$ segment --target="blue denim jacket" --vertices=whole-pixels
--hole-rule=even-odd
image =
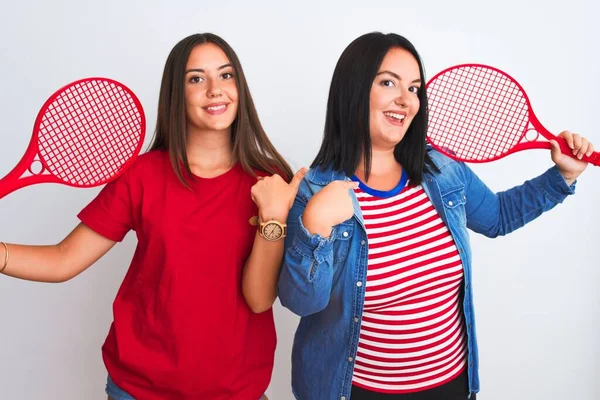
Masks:
[[[285,244],[286,248],[278,285],[278,292],[282,305],[302,317],[295,335],[292,356],[292,386],[294,395],[300,400],[349,400],[350,396],[355,356],[357,352],[365,292],[367,269],[367,237],[363,219],[357,199],[351,190],[354,207],[354,217],[336,226],[329,238],[310,234],[302,224],[301,216],[309,198],[332,181],[348,179],[343,172],[326,169],[311,169],[303,180],[288,218],[288,234]],[[519,228],[564,200],[574,189],[574,183],[570,188],[555,166],[542,175],[504,192],[494,194],[465,164],[451,160],[435,150],[429,149],[430,155],[441,173],[426,173],[422,182],[423,188],[452,235],[463,263],[465,284],[463,307],[468,343],[468,373],[470,393],[479,392],[478,358],[471,278],[471,252],[467,228],[489,237],[506,234]]]

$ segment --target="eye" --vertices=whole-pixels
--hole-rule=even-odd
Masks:
[[[189,78],[189,82],[195,84],[199,83],[205,80],[202,77],[198,76],[191,76],[193,77]]]
[[[411,86],[410,88],[409,86],[409,91],[415,94],[418,94],[421,88],[418,86]]]
[[[226,72],[222,74],[221,77],[226,80],[232,79],[235,76],[230,72]]]
[[[381,85],[385,87],[394,87],[396,86],[394,81],[393,80],[385,79],[381,81],[380,84]]]

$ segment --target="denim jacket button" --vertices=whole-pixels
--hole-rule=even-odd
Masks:
[[[361,287],[362,286],[362,282],[360,281],[359,280],[356,284],[357,287]]]
[[[353,361],[353,357],[348,357],[348,362],[352,363],[351,362]]]
[[[366,244],[365,240],[362,240],[361,242],[361,246],[362,244],[363,246]]]
[[[357,317],[355,317],[354,320],[355,323],[358,323],[359,322],[359,318]]]
[[[342,236],[344,237],[348,237],[349,233],[348,235],[348,232],[343,232]]]
[[[346,400],[346,398],[347,397],[343,396],[339,399],[342,400]]]
[[[448,201],[448,205],[451,206],[453,205],[453,202],[452,201]]]

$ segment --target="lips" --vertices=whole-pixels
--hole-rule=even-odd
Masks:
[[[212,103],[202,108],[209,114],[212,115],[218,115],[223,113],[227,110],[228,106],[228,103]]]
[[[387,120],[394,125],[399,126],[403,126],[405,119],[406,121],[407,114],[406,112],[398,111],[385,111],[383,113]]]

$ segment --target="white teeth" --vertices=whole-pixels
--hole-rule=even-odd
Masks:
[[[227,106],[223,105],[218,105],[220,106],[213,106],[207,107],[208,110],[215,111],[221,110],[225,108]]]
[[[403,121],[405,117],[405,115],[403,115],[391,112],[384,112],[384,115],[397,119],[401,121]]]

